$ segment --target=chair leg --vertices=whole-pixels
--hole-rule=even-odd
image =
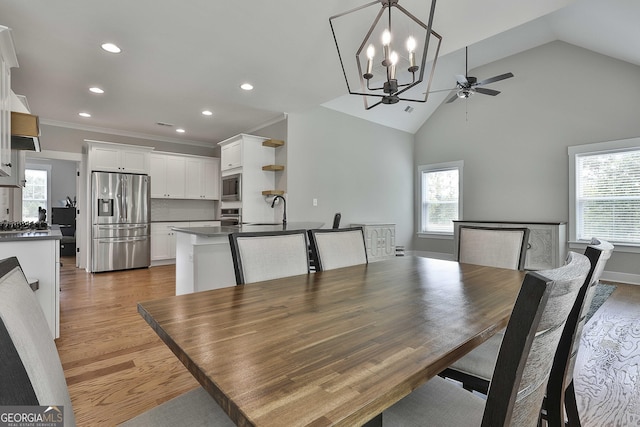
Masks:
[[[578,411],[576,398],[574,384],[572,380],[565,391],[565,408],[567,415],[567,425],[570,427],[581,427],[581,424]]]

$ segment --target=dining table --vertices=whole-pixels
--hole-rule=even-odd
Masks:
[[[237,426],[346,426],[379,425],[384,423],[382,412],[506,326],[526,272],[413,256],[405,256],[371,263],[142,302],[137,305],[139,313]]]

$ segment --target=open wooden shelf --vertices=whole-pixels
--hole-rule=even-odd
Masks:
[[[284,145],[284,141],[275,139],[270,139],[262,142],[262,144],[263,146],[275,148],[280,147]]]
[[[285,167],[284,165],[266,165],[262,167],[263,172],[264,171],[282,171],[286,168]]]
[[[269,196],[284,195],[284,191],[280,190],[266,190],[262,191],[262,193],[263,196]]]

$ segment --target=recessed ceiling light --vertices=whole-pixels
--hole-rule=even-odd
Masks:
[[[202,110],[202,115],[208,116],[212,116],[213,114],[212,112],[208,110],[204,110],[203,112]]]
[[[253,89],[253,85],[252,85],[249,83],[244,83],[239,87],[244,90],[249,91]]]
[[[89,88],[90,92],[98,94],[103,94],[104,92],[104,90],[98,87],[93,87]]]
[[[177,127],[176,132],[181,133],[185,133],[185,129],[181,128],[178,128]]]
[[[121,51],[121,49],[116,45],[112,43],[105,43],[100,46],[106,51],[112,53],[120,53]]]
[[[80,111],[79,116],[87,118],[91,117],[91,114],[85,112],[81,112]]]

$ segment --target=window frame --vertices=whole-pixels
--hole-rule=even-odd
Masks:
[[[572,249],[584,249],[589,242],[586,240],[580,240],[577,238],[578,216],[579,211],[578,207],[577,190],[577,160],[580,155],[592,155],[631,151],[637,151],[640,147],[640,137],[627,139],[610,141],[568,147],[569,163],[569,219],[568,223],[569,241],[569,247]],[[622,243],[611,241],[615,247],[615,251],[635,253],[640,253],[640,243],[632,243],[626,242]]]
[[[464,160],[456,161],[422,165],[418,166],[416,180],[417,178],[417,192],[416,196],[417,200],[417,233],[418,237],[424,238],[447,239],[452,240],[454,236],[454,226],[450,232],[423,231],[423,222],[422,224],[424,202],[422,197],[424,193],[422,174],[426,172],[434,172],[452,170],[458,170],[458,220],[462,220],[463,206],[463,174]]]
[[[25,180],[26,178],[26,170],[36,170],[45,171],[47,175],[47,187],[46,191],[47,195],[47,204],[46,208],[47,212],[46,218],[46,222],[50,224],[51,222],[51,208],[52,204],[51,197],[51,173],[52,169],[51,165],[38,164],[34,163],[26,163],[25,166]],[[24,216],[24,212],[21,208],[21,221],[25,221]],[[21,195],[20,200],[22,206],[23,206],[24,200],[23,195]],[[26,181],[25,186],[26,188]]]

